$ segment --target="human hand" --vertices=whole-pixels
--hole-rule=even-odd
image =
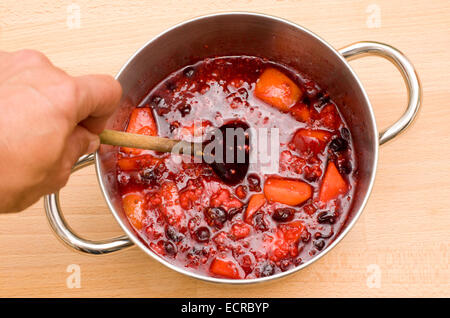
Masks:
[[[0,192],[2,196],[0,203],[0,212],[10,212],[22,210],[38,200],[41,196],[58,190],[66,184],[72,167],[81,155],[95,151],[100,145],[98,134],[103,130],[107,120],[117,107],[121,96],[121,85],[109,75],[92,75],[77,77],[72,77],[56,67],[40,52],[28,50],[23,50],[13,53],[0,52]]]

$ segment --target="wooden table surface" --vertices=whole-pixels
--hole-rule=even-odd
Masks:
[[[311,266],[282,280],[260,285],[236,286],[215,285],[192,279],[172,271],[150,258],[138,248],[132,248],[114,255],[98,256],[81,255],[67,248],[51,232],[44,213],[42,200],[20,214],[0,215],[0,296],[97,297],[103,296],[152,297],[269,297],[450,296],[449,244],[450,214],[450,37],[450,3],[444,0],[412,1],[380,0],[348,1],[252,0],[198,0],[110,1],[2,0],[0,4],[0,49],[10,51],[26,48],[38,49],[46,53],[54,63],[74,75],[97,72],[115,74],[130,56],[149,39],[171,26],[192,17],[220,11],[254,11],[280,16],[309,28],[337,48],[359,40],[374,40],[388,43],[402,50],[414,64],[422,81],[424,100],[418,119],[406,133],[380,149],[378,172],[373,192],[362,216],[346,238],[326,256]],[[107,209],[99,189],[93,167],[75,173],[62,193],[62,201],[69,223],[82,235],[94,239],[116,236],[122,232]],[[400,75],[394,67],[382,59],[370,57],[350,63],[362,80],[372,102],[379,127],[384,127],[400,116],[406,104],[406,91]],[[67,283],[73,263],[80,268],[80,288],[69,288]]]

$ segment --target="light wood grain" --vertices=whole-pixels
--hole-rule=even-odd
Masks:
[[[419,118],[407,133],[381,148],[377,179],[369,202],[360,220],[344,240],[331,252],[312,266],[285,279],[262,285],[242,286],[217,286],[185,277],[162,266],[135,247],[116,255],[94,256],[81,255],[68,249],[50,232],[41,201],[21,214],[0,215],[0,296],[21,296],[80,297],[84,296],[207,297],[253,296],[257,297],[374,296],[450,296],[449,241],[450,217],[450,76],[450,3],[444,0],[412,1],[299,1],[252,0],[152,1],[70,1],[2,0],[0,4],[0,49],[10,51],[26,48],[42,50],[57,65],[74,75],[96,72],[115,74],[132,53],[152,37],[171,26],[192,17],[213,12],[235,10],[256,11],[283,17],[311,29],[337,48],[359,40],[374,40],[388,43],[402,50],[415,65],[423,85],[424,101]],[[96,239],[120,234],[120,230],[105,205],[100,192],[93,167],[75,173],[62,193],[62,202],[70,224],[84,236]],[[402,113],[406,100],[401,77],[392,65],[378,58],[366,58],[351,63],[364,85],[374,106],[379,128],[392,122]],[[68,289],[66,285],[68,264],[78,264],[81,268],[81,289]],[[67,28],[67,5],[73,2],[81,7],[81,29]],[[381,10],[381,24],[379,28],[368,28],[366,22],[369,15],[366,11],[370,4],[378,5]],[[379,266],[381,274],[381,288],[369,288],[367,284],[372,264]]]

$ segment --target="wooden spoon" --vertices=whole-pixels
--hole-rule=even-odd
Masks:
[[[117,146],[150,150],[161,152],[171,152],[176,145],[181,150],[177,153],[182,153],[185,149],[193,155],[203,156],[203,147],[192,147],[196,145],[194,143],[155,136],[150,136],[119,131],[105,129],[100,135],[100,140],[102,144]],[[200,149],[199,153],[193,153],[191,149],[195,148]]]
[[[222,126],[218,129],[222,132],[223,140],[219,141],[219,146],[222,147],[222,155],[220,160],[211,157],[206,158],[212,154],[204,154],[205,146],[215,139],[209,140],[204,143],[195,143],[154,136],[149,136],[112,130],[104,130],[100,135],[100,139],[102,144],[117,146],[143,149],[152,150],[160,152],[171,152],[188,154],[202,158],[206,161],[221,180],[230,185],[234,185],[240,183],[245,177],[247,173],[249,165],[249,136],[245,134],[245,149],[230,148],[226,141],[226,129],[231,128],[231,129],[242,128],[244,132],[249,127],[245,122],[235,121]],[[225,155],[227,151],[234,151],[234,158],[233,162],[227,162]],[[244,162],[236,162],[237,160],[239,151],[245,151],[245,158]]]

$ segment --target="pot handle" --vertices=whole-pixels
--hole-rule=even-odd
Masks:
[[[84,239],[75,234],[74,232],[67,223],[62,213],[59,198],[59,191],[45,196],[44,201],[44,205],[47,217],[51,226],[57,237],[70,247],[78,251],[90,254],[106,254],[124,249],[133,245],[132,241],[126,236],[122,236],[99,241],[95,241]],[[82,156],[72,168],[72,173],[82,168],[94,163],[94,153]]]
[[[341,49],[339,51],[346,59],[351,60],[370,55],[374,55],[382,57],[386,59],[396,66],[402,75],[408,91],[408,105],[406,110],[402,116],[393,124],[379,133],[379,144],[381,145],[392,139],[405,130],[412,122],[416,116],[421,105],[422,93],[420,82],[417,74],[412,64],[402,52],[391,46],[377,42],[364,42],[355,43]]]

